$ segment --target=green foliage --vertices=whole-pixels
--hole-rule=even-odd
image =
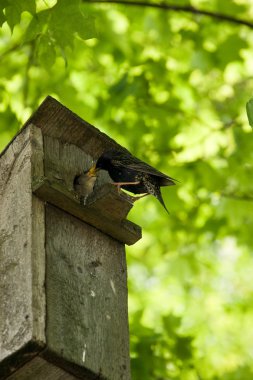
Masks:
[[[0,148],[4,147],[17,130],[46,95],[51,94],[79,115],[105,132],[132,151],[137,156],[180,181],[177,186],[163,190],[163,195],[170,212],[169,217],[155,199],[147,197],[137,202],[131,212],[130,218],[143,227],[143,239],[128,250],[129,278],[129,304],[133,379],[158,380],[165,379],[200,380],[238,379],[251,380],[253,376],[251,345],[253,339],[251,326],[253,317],[252,294],[253,260],[252,256],[253,192],[252,178],[253,174],[252,130],[248,124],[253,125],[252,99],[253,91],[252,68],[253,31],[249,27],[195,14],[172,12],[152,8],[88,3],[77,0],[39,1],[3,0],[1,4],[0,21],[2,28],[0,32],[0,97],[1,101]],[[223,12],[233,17],[248,20],[253,17],[253,6],[246,0],[211,1],[195,0],[179,2],[215,12]]]
[[[172,379],[180,379],[180,373],[189,371],[191,372],[193,364],[194,349],[193,346],[193,336],[181,334],[179,330],[182,322],[180,317],[176,317],[170,314],[163,318],[162,331],[156,333],[150,328],[143,326],[140,322],[141,316],[141,312],[136,313],[132,322],[135,326],[136,332],[133,337],[132,352],[133,357],[132,361],[133,369],[133,377],[137,379],[141,376],[146,379],[163,379],[168,377]],[[143,359],[140,361],[138,357],[139,356]],[[168,363],[172,364],[168,367]]]
[[[249,123],[251,126],[252,128],[253,126],[253,98],[251,98],[246,104],[247,115],[248,117]]]
[[[5,13],[2,13],[2,17],[1,24],[6,20],[11,30],[13,31],[14,26],[19,23],[20,23],[21,18],[21,14],[25,11],[26,11],[34,15],[36,11],[36,1],[34,0],[2,0],[1,3],[1,11],[5,10]]]

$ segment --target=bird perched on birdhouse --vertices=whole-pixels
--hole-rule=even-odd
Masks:
[[[74,181],[74,188],[77,193],[80,197],[80,202],[81,204],[85,204],[88,197],[93,191],[94,186],[96,181],[98,168],[97,170],[95,166],[93,166],[93,167],[87,170],[80,174],[75,176]]]
[[[160,187],[175,185],[176,180],[161,172],[144,162],[131,155],[129,152],[125,151],[110,150],[103,153],[98,159],[95,165],[90,170],[91,173],[98,170],[102,169],[107,171],[114,182],[118,189],[122,188],[135,194],[144,194],[143,196],[150,194],[154,195],[160,202],[167,212],[168,212],[161,193]],[[140,196],[136,199],[142,198]]]

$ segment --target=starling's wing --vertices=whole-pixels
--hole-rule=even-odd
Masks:
[[[168,210],[162,197],[162,196],[159,186],[156,190],[156,192],[155,196],[159,201],[165,209],[166,210],[168,214],[170,214]]]
[[[119,151],[118,157],[111,159],[111,162],[114,166],[127,168],[135,171],[144,173],[149,174],[153,176],[158,180],[159,184],[159,186],[164,186],[175,185],[176,180],[159,171],[148,164],[129,154],[124,154],[126,153],[121,154]]]

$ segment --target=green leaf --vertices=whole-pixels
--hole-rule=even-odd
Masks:
[[[8,6],[9,2],[8,0],[1,0],[0,3],[0,9],[3,10]]]
[[[181,181],[177,186],[162,188],[163,196],[171,214],[167,215],[152,195],[134,202],[129,219],[143,227],[143,238],[135,245],[127,248],[132,370],[132,380],[173,380],[220,379],[225,380],[252,379],[252,336],[249,332],[253,316],[253,283],[253,242],[252,235],[253,213],[253,156],[251,128],[244,128],[245,105],[252,95],[250,29],[246,26],[208,17],[141,7],[114,5],[100,5],[77,0],[37,0],[38,12],[32,16],[21,12],[32,11],[33,2],[22,0],[0,0],[1,22],[5,20],[5,9],[9,6],[11,26],[22,17],[11,36],[8,28],[2,28],[0,35],[0,112],[0,148],[4,146],[47,94],[51,94],[81,117],[95,125],[134,154],[158,169]],[[223,13],[248,20],[251,2],[244,0],[193,1],[206,10]],[[253,120],[251,99],[246,107],[251,125]],[[83,41],[91,36],[96,36],[94,26],[95,18],[98,29],[99,39]],[[54,59],[62,53],[67,55],[68,65],[67,69],[62,59]],[[245,11],[238,9],[239,3],[244,5]],[[182,5],[191,1],[177,0]]]
[[[58,0],[57,4],[51,8],[40,12],[32,19],[27,29],[25,36],[25,41],[31,41],[37,38],[36,45],[42,44],[42,47],[37,46],[37,50],[39,53],[37,56],[44,67],[47,62],[53,64],[56,56],[56,48],[58,47],[65,61],[66,59],[65,52],[67,48],[73,48],[76,36],[84,40],[95,36],[94,18],[90,15],[84,13],[80,6],[80,0],[75,0],[71,2],[64,0]],[[48,51],[49,56],[47,59],[46,55]],[[46,38],[41,38],[43,36]]]
[[[10,130],[10,126],[12,126],[13,130],[16,131],[17,131],[18,120],[17,119],[16,114],[12,111],[10,107],[8,106],[5,110],[0,113],[0,132],[8,131]]]
[[[178,336],[175,343],[174,350],[176,357],[184,361],[192,359],[193,355],[193,351],[192,347],[193,337],[189,336],[182,337]]]
[[[251,98],[246,104],[246,108],[248,120],[251,127],[253,127],[253,98]]]
[[[53,41],[47,36],[46,35],[42,35],[39,40],[37,53],[40,63],[46,68],[51,67],[55,62],[56,57],[56,53]]]
[[[47,10],[45,10],[38,13],[30,22],[25,34],[24,38],[24,42],[34,41],[37,37],[43,34],[47,33],[49,22],[50,17],[51,13],[51,9]]]
[[[35,0],[8,0],[8,6],[6,6],[7,4],[5,1],[5,15],[7,22],[10,27],[11,31],[13,31],[15,25],[19,23],[20,21],[22,12],[26,11],[32,14],[32,15],[35,14],[36,10],[36,4]]]
[[[36,0],[20,0],[20,5],[22,9],[22,11],[26,11],[32,14],[33,16],[36,12]]]
[[[10,6],[6,7],[5,12],[5,14],[6,20],[12,32],[13,30],[15,25],[19,23],[20,22],[21,14],[19,6],[17,4],[13,6]]]
[[[3,24],[6,20],[6,19],[5,15],[3,11],[8,5],[8,0],[2,0],[0,3],[0,26],[4,25]]]
[[[81,0],[75,0],[71,2],[64,0],[58,0],[57,4],[52,8],[52,16],[49,23],[49,27],[54,37],[62,48],[66,46],[73,46],[73,37],[76,33],[81,39],[88,39],[94,36],[94,20],[89,16],[84,14],[81,8]]]
[[[4,14],[2,10],[0,10],[0,28],[6,20],[5,14]]]
[[[224,67],[229,63],[240,60],[240,54],[241,50],[247,48],[248,46],[247,40],[246,39],[241,37],[237,34],[232,34],[220,44],[217,51],[217,55],[219,59],[221,67]]]

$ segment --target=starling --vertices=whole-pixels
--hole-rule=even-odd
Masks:
[[[87,170],[82,173],[75,176],[74,181],[74,188],[80,197],[80,202],[84,205],[86,201],[88,196],[92,193],[97,176],[97,170],[95,166],[93,166],[93,167]]]
[[[160,202],[167,212],[168,211],[162,197],[160,186],[166,186],[175,185],[174,179],[164,174],[142,161],[136,158],[126,151],[109,150],[102,154],[97,161],[96,166],[89,170],[102,169],[107,171],[116,186],[136,194],[144,194],[143,196],[150,194],[154,195]]]

